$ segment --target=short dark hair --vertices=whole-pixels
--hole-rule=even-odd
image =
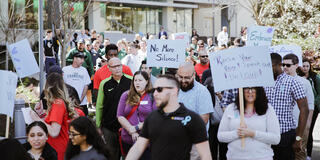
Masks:
[[[266,112],[268,108],[268,99],[267,99],[265,91],[263,87],[253,87],[256,91],[256,100],[254,102],[254,106],[255,112],[259,115],[264,115]],[[238,91],[238,93],[235,104],[236,104],[236,107],[240,112],[239,92]],[[244,107],[246,106],[246,102],[244,97],[243,98],[244,103]],[[244,90],[242,91],[244,92]],[[244,95],[244,93],[242,94]]]
[[[292,60],[293,65],[294,64],[298,64],[299,63],[299,59],[298,56],[297,56],[294,54],[291,53],[286,55],[283,57],[283,60]]]
[[[171,74],[163,74],[165,75],[160,74],[160,76],[159,74],[157,78],[159,79],[160,78],[164,78],[173,82],[174,85],[178,88],[180,88],[179,82],[175,76]]]
[[[108,45],[105,47],[105,54],[107,55],[110,50],[114,50],[118,51],[118,49],[117,45],[116,45],[112,43]]]
[[[110,154],[109,151],[104,145],[104,144],[103,140],[99,134],[95,125],[89,118],[82,116],[75,119],[69,124],[69,128],[72,126],[75,130],[81,134],[86,136],[86,142],[91,145],[92,145],[93,148],[97,150],[97,152],[103,155],[108,159]],[[71,141],[71,139],[69,139],[68,145],[65,154],[66,159],[70,159],[80,153],[80,146],[78,145],[73,145]]]
[[[277,64],[281,64],[282,60],[282,58],[280,54],[276,53],[271,53],[271,57],[272,63]]]

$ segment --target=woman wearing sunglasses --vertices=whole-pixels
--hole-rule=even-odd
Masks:
[[[122,127],[121,134],[121,150],[123,155],[125,156],[139,136],[139,133],[142,128],[144,120],[149,114],[151,112],[156,109],[156,105],[151,93],[150,93],[152,89],[149,75],[143,71],[137,71],[134,75],[129,91],[124,92],[121,97],[119,102],[117,114],[118,120]],[[146,150],[140,159],[151,159],[150,154],[150,150]]]
[[[280,140],[280,132],[279,121],[272,106],[268,105],[268,101],[263,87],[255,87],[253,88],[244,88],[243,91],[244,99],[243,97],[244,105],[244,117],[245,125],[240,126],[240,114],[239,95],[237,98],[235,103],[229,105],[226,109],[221,120],[218,132],[218,138],[220,142],[228,143],[227,160],[272,160],[274,154],[271,145],[279,144]],[[245,138],[245,144],[244,148],[241,147],[241,138]]]
[[[106,160],[109,154],[109,151],[103,146],[105,146],[103,140],[99,134],[93,122],[86,117],[79,117],[71,122],[69,128],[69,140],[65,156],[65,160],[85,160],[83,159],[92,160]]]

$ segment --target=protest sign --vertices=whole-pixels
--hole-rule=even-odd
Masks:
[[[185,60],[186,45],[184,41],[180,40],[148,40],[147,43],[147,66],[150,67],[163,67],[174,68],[178,68],[180,63],[184,62]]]
[[[12,72],[1,70],[0,71],[0,78],[1,76],[0,83],[1,88],[0,93],[0,113],[5,114],[11,117],[13,117],[14,106],[14,102],[16,93],[17,80],[18,78],[16,74]]]
[[[27,39],[25,39],[23,40],[18,42],[10,45],[8,45],[9,52],[14,65],[17,72],[20,78],[24,78],[24,77],[32,75],[39,72],[40,70],[36,61],[34,55],[32,51],[29,43]]]
[[[273,46],[269,47],[269,52],[272,53],[277,53],[281,55],[282,57],[282,58],[286,55],[292,53],[296,55],[297,57],[298,55],[299,61],[299,66],[302,66],[302,50],[300,46],[294,45],[276,45],[278,46]]]
[[[272,41],[274,30],[272,27],[260,26],[252,26],[247,29],[247,37],[246,46],[270,46]]]
[[[266,86],[273,86],[274,84],[271,57],[267,46],[255,46],[251,47],[245,46],[247,47],[234,48],[223,50],[217,52],[211,53],[209,55],[214,86],[216,92],[225,90],[229,89],[245,87]]]
[[[189,34],[185,32],[181,32],[183,33],[174,33],[173,35],[173,39],[176,40],[181,40],[185,41],[185,42],[188,46],[190,42]]]

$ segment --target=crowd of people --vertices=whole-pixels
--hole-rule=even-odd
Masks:
[[[7,155],[6,159],[12,159],[16,156],[23,156],[23,159],[70,160],[94,159],[98,160],[141,159],[145,160],[156,159],[166,159],[265,160],[275,160],[294,159],[302,160],[311,159],[313,139],[312,132],[319,112],[320,98],[320,77],[312,69],[311,62],[303,58],[303,66],[298,67],[299,59],[295,54],[288,54],[282,58],[278,53],[271,53],[272,66],[275,83],[274,87],[254,87],[226,90],[222,92],[215,92],[210,67],[209,54],[225,49],[245,46],[246,40],[246,28],[242,28],[240,37],[231,42],[227,32],[227,27],[223,27],[221,32],[217,36],[218,43],[214,44],[214,39],[209,37],[206,43],[200,38],[197,32],[193,29],[190,45],[185,49],[186,60],[177,69],[169,68],[147,67],[147,40],[155,38],[152,34],[145,38],[138,34],[132,42],[122,39],[113,45],[107,38],[102,42],[93,29],[90,33],[84,30],[79,35],[75,34],[69,46],[74,46],[66,56],[67,65],[61,69],[54,44],[56,39],[52,38],[52,31],[48,30],[44,41],[45,67],[47,75],[45,86],[40,102],[30,114],[34,122],[27,127],[27,143],[21,146],[14,140],[1,140],[0,145],[0,151],[6,151],[5,145],[9,147],[14,146],[19,154]],[[244,123],[240,123],[240,101],[244,102]],[[170,39],[162,27],[158,35],[158,39]],[[90,119],[88,108],[95,108],[95,119]],[[243,100],[239,99],[239,91],[243,91]],[[166,74],[160,74],[163,69]]]

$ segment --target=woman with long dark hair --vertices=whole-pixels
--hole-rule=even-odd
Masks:
[[[48,138],[48,130],[46,126],[43,122],[39,121],[35,121],[29,125],[28,126],[26,130],[27,134],[27,143],[26,143],[23,145],[24,147],[33,158],[33,159],[38,160],[57,160],[57,154],[55,150],[46,142]]]
[[[253,88],[244,88],[243,91],[244,99],[243,97],[244,105],[244,118],[245,124],[240,127],[240,114],[239,95],[237,98],[236,102],[229,105],[226,109],[221,120],[218,132],[218,138],[220,142],[228,143],[227,159],[230,160],[236,159],[239,160],[256,160],[260,159],[267,160],[272,160],[274,155],[273,151],[271,147],[272,144],[278,144],[280,141],[280,130],[279,121],[272,106],[268,106],[268,101],[264,89],[261,87],[255,87]],[[241,138],[245,138],[245,147],[241,149]]]
[[[121,139],[122,153],[125,156],[133,145],[139,136],[140,130],[142,129],[143,123],[145,119],[151,112],[157,108],[154,101],[151,93],[149,92],[152,90],[150,78],[146,72],[142,71],[137,71],[134,75],[131,83],[130,90],[123,93],[121,97],[119,102],[117,114],[118,120],[122,127],[121,135]],[[150,150],[147,149],[141,157],[140,159],[151,159]]]
[[[314,97],[314,108],[311,122],[309,132],[307,146],[307,156],[310,157],[311,157],[312,153],[313,143],[313,131],[315,123],[319,113],[320,97],[320,78],[318,74],[313,71],[310,61],[307,59],[303,59],[303,67],[301,68],[302,74],[299,75],[304,77],[310,82],[313,89]]]
[[[74,110],[74,104],[70,101],[66,87],[61,74],[55,73],[51,73],[47,78],[44,91],[45,97],[47,101],[47,105],[48,107],[46,116],[44,121],[33,111],[31,111],[31,116],[34,121],[41,121],[45,123],[48,129],[49,136],[47,141],[56,151],[58,155],[58,160],[64,160],[64,155],[69,137],[68,134],[68,122],[76,117],[78,117],[78,113]]]
[[[106,160],[109,155],[108,149],[104,148],[104,144],[103,140],[99,134],[93,122],[86,117],[79,117],[71,122],[69,128],[69,138],[70,138],[66,152],[65,157],[66,160],[81,160],[83,159]]]

